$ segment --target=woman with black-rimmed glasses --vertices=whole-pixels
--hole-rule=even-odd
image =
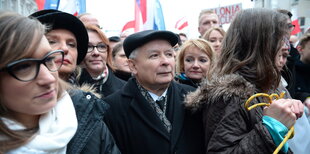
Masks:
[[[86,83],[94,86],[99,94],[103,97],[105,97],[113,93],[121,88],[126,82],[115,76],[113,72],[114,68],[112,64],[112,57],[108,39],[102,31],[101,29],[94,25],[86,25],[87,30],[89,39],[87,53],[82,63],[83,69],[79,80],[79,84],[81,85]]]
[[[63,63],[64,52],[60,50],[53,51],[44,35],[44,26],[35,20],[32,20],[14,13],[6,12],[1,12],[0,21],[0,41],[0,58],[1,62],[0,67],[0,153],[38,153],[52,151],[56,153],[65,153],[67,145],[76,132],[77,124],[74,107],[69,95],[65,91],[66,84],[59,79],[58,72]]]
[[[72,153],[119,153],[119,152],[109,131],[99,114],[103,115],[107,107],[105,103],[90,93],[84,93],[72,87],[61,79],[58,71],[63,67],[65,54],[64,50],[57,50],[53,49],[45,35],[45,28],[39,21],[25,17],[15,13],[7,12],[0,12],[0,81],[0,153],[55,153],[59,154]],[[69,95],[73,92],[77,95]],[[82,99],[85,94],[86,98]]]

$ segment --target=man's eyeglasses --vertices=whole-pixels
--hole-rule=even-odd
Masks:
[[[100,44],[95,45],[97,46],[91,45],[89,43],[87,52],[90,53],[94,50],[95,46],[96,47],[98,52],[105,53],[107,50],[107,45],[106,45],[103,43],[98,43]]]
[[[290,24],[288,24],[288,28],[292,31],[294,30],[295,26],[296,25]]]
[[[18,80],[21,81],[27,82],[35,79],[39,73],[41,64],[45,65],[49,71],[54,72],[58,71],[62,65],[63,64],[64,56],[64,52],[61,50],[57,50],[50,52],[41,59],[37,59],[29,58],[18,60],[11,63],[7,64],[7,66],[1,69],[0,68],[0,72],[5,71],[6,71],[12,76]]]

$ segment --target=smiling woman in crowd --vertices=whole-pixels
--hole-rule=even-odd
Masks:
[[[221,51],[221,45],[225,35],[226,35],[226,32],[220,27],[213,27],[211,28],[207,31],[206,32],[203,36],[202,38],[208,41],[212,46],[217,56],[218,55],[219,55]]]
[[[213,50],[210,44],[206,41],[202,39],[192,39],[194,40],[189,40],[184,43],[181,48],[177,56],[177,60],[176,69],[177,75],[175,78],[179,83],[186,84],[194,87],[197,88],[202,80],[206,77],[211,63],[213,62]]]
[[[94,25],[86,25],[86,27],[89,39],[87,53],[82,63],[83,68],[79,82],[81,84],[85,84],[85,83],[93,85],[101,96],[105,97],[113,93],[121,88],[126,82],[116,77],[113,72],[112,67],[113,67],[112,62],[111,52],[108,39],[102,31],[101,29]]]

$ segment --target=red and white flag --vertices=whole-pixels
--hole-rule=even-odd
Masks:
[[[296,26],[295,27],[293,31],[292,30],[291,35],[294,35],[300,32],[301,32],[301,31],[298,19],[292,21],[292,25]]]
[[[298,18],[298,14],[296,9],[292,9],[291,12],[293,15],[291,19],[292,23],[293,26],[294,24],[294,29],[291,33],[291,35],[294,35],[300,32],[301,32],[301,31]]]
[[[135,0],[135,15],[134,20],[127,22],[124,26],[122,30],[122,32],[127,30],[128,29],[133,28],[135,32],[141,31],[144,30],[151,30],[149,29],[158,30],[165,30],[165,25],[164,18],[161,5],[159,0]]]
[[[54,9],[69,13],[75,15],[77,15],[86,12],[86,0],[36,0],[37,6],[38,6],[38,10],[49,9]]]
[[[79,14],[78,13],[78,2],[75,0],[60,0],[58,6],[58,10],[59,10],[75,15]]]
[[[188,19],[187,21],[186,17],[183,17],[177,21],[175,25],[175,29],[180,30],[184,29],[184,28],[188,27]]]

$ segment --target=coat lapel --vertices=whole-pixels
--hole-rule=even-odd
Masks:
[[[151,107],[149,103],[142,95],[137,87],[136,83],[135,83],[134,79],[130,79],[127,84],[124,88],[123,94],[128,96],[132,98],[130,105],[133,110],[141,120],[143,120],[146,124],[147,125],[163,136],[165,138],[168,140],[170,140],[169,138],[169,134],[166,130],[160,119],[158,117],[155,112]]]

